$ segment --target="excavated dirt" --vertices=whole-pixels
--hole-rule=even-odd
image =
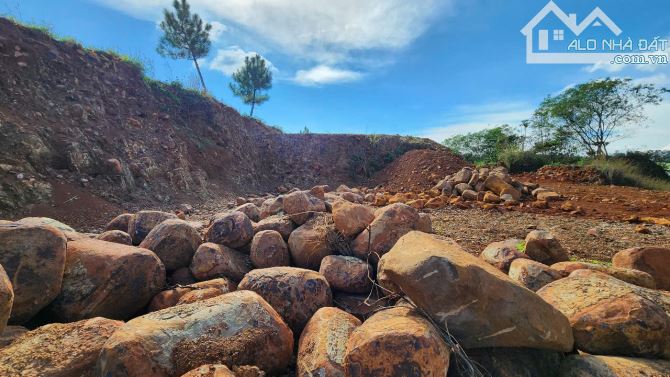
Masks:
[[[417,192],[426,191],[431,188],[447,175],[455,173],[465,166],[469,166],[463,159],[447,150],[414,150],[406,153],[389,164],[372,178],[369,186],[380,186],[385,190],[393,193],[400,192]]]

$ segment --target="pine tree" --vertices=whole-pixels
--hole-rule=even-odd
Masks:
[[[164,33],[160,40],[157,50],[159,54],[175,59],[188,59],[193,60],[199,76],[204,91],[207,91],[197,60],[205,56],[209,53],[211,42],[209,38],[209,33],[212,27],[209,23],[205,24],[198,14],[191,13],[190,6],[186,0],[173,0],[174,13],[164,8],[164,20],[159,24]]]
[[[253,116],[255,105],[259,105],[271,98],[266,94],[261,94],[261,91],[268,90],[272,87],[272,74],[270,70],[266,65],[266,61],[258,54],[252,57],[245,57],[245,64],[232,75],[234,82],[229,84],[233,94],[241,98],[246,105],[251,105],[250,116]]]

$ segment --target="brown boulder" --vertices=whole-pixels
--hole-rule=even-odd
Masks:
[[[238,291],[190,304],[177,306],[154,312],[132,319],[115,332],[105,345],[98,360],[94,374],[98,376],[131,377],[158,377],[179,376],[199,366],[207,364],[222,364],[231,367],[237,365],[255,365],[271,375],[279,374],[289,365],[293,350],[293,334],[280,317],[259,295],[249,291]]]
[[[290,217],[285,215],[273,215],[265,218],[258,222],[253,224],[254,233],[256,233],[267,230],[271,230],[279,232],[284,240],[288,241],[290,234],[295,230],[296,226],[290,219]]]
[[[639,270],[647,273],[651,275],[655,281],[657,288],[670,291],[670,249],[659,247],[642,247],[627,249],[619,252],[612,258],[613,266],[623,268]]]
[[[267,230],[256,233],[251,243],[250,256],[250,260],[256,268],[264,268],[280,266],[290,266],[290,256],[287,245],[280,233],[272,230]]]
[[[491,203],[495,204],[500,202],[501,200],[499,196],[491,192],[486,192],[484,195],[483,201],[487,203]]]
[[[385,376],[414,376],[418,377],[439,376],[446,376],[449,367],[450,351],[433,325],[412,309],[405,307],[395,307],[378,312],[372,316],[352,332],[348,339],[344,358],[345,376],[350,377]]]
[[[410,232],[398,241],[391,251],[382,257],[378,270],[396,285],[417,305],[430,315],[438,324],[446,323],[451,334],[466,348],[505,347],[525,347],[555,350],[566,352],[571,350],[573,345],[572,331],[566,317],[531,291],[519,285],[498,269],[464,251],[450,239],[418,232]]]
[[[184,267],[176,270],[167,276],[167,281],[168,285],[188,285],[197,282],[195,278],[188,267]]]
[[[178,305],[188,304],[225,294],[236,290],[236,285],[232,280],[225,278],[220,278],[194,283],[187,286],[182,286],[160,292],[152,300],[148,307],[148,311],[155,311]]]
[[[579,270],[571,273],[569,277],[548,284],[536,293],[567,316],[572,327],[577,348],[587,353],[670,358],[670,294],[633,285],[599,272],[588,270]]]
[[[206,242],[211,242],[233,248],[239,248],[249,243],[253,237],[253,227],[249,218],[242,212],[236,211],[225,215],[215,220],[206,231],[205,238]]]
[[[111,230],[103,233],[97,236],[96,239],[103,241],[117,243],[127,245],[132,245],[132,239],[129,234],[123,231],[119,230]]]
[[[352,293],[369,293],[372,287],[373,272],[372,267],[367,263],[359,258],[339,255],[331,255],[325,257],[321,262],[319,272],[325,277],[332,289]]]
[[[520,258],[529,259],[528,255],[524,254],[523,249],[523,245],[524,241],[519,239],[510,239],[504,241],[496,242],[489,244],[480,254],[480,258],[504,272],[508,272],[511,264],[515,259]]]
[[[551,265],[551,268],[562,273],[565,277],[574,271],[582,269],[597,271],[604,273],[631,284],[637,285],[643,287],[655,289],[656,288],[656,284],[653,278],[648,273],[641,271],[632,269],[613,267],[594,263],[575,261],[570,261],[566,262],[561,262]]]
[[[301,225],[305,223],[317,213],[326,212],[324,201],[312,195],[307,191],[297,191],[292,193],[285,195],[283,201],[283,206],[284,210],[296,224]]]
[[[489,175],[484,182],[485,188],[491,191],[500,197],[505,189],[513,189],[513,187],[499,176],[497,175]]]
[[[22,324],[30,319],[53,300],[60,293],[66,257],[66,239],[62,232],[52,227],[36,226],[24,226],[13,223],[8,224],[0,224],[0,262],[12,283],[14,298],[9,324]]]
[[[364,230],[352,241],[351,246],[355,256],[363,260],[368,260],[368,255],[370,263],[375,263],[404,235],[410,231],[417,229],[419,222],[419,216],[417,210],[407,205],[400,203],[395,203],[379,209],[375,214],[375,218],[368,228]]]
[[[251,261],[247,255],[222,245],[215,244],[215,243],[208,242],[199,246],[192,259],[190,267],[191,272],[196,279],[201,280],[208,280],[220,277],[226,277],[238,282],[252,269]]]
[[[659,377],[670,376],[670,362],[662,360],[653,360],[636,358],[588,355],[570,355],[562,362],[559,373],[559,377],[649,377]]]
[[[197,249],[202,242],[202,238],[196,229],[191,226],[188,222],[181,220],[167,220],[154,227],[142,242],[139,247],[153,251],[160,259],[163,263],[167,271],[172,271],[189,265],[194,254]]]
[[[154,227],[164,221],[170,219],[179,219],[175,214],[158,211],[141,211],[131,216],[129,220],[128,231],[133,241],[133,245],[139,245]]]
[[[330,220],[329,215],[322,215],[312,219],[299,227],[291,233],[288,242],[289,249],[293,263],[298,267],[316,270],[320,267],[321,262],[324,257],[334,253],[327,241],[328,234],[334,230],[334,226]]]
[[[509,271],[509,277],[520,283],[527,288],[533,291],[537,291],[544,286],[554,281],[564,277],[564,275],[560,272],[552,269],[548,266],[532,260],[523,258],[519,258],[512,261]]]
[[[239,206],[234,209],[234,211],[239,211],[244,213],[250,220],[256,222],[261,220],[260,215],[261,211],[259,207],[252,203],[247,203]]]
[[[533,230],[525,237],[525,254],[532,259],[544,264],[551,264],[570,260],[569,259],[569,255],[561,245],[559,241],[549,232],[541,230]]]
[[[238,290],[250,290],[256,292],[268,302],[282,317],[295,334],[300,334],[306,323],[319,308],[332,305],[332,294],[326,279],[319,273],[309,270],[291,267],[272,267],[274,268],[257,269],[248,273],[238,285]]]
[[[340,200],[333,203],[333,220],[335,224],[335,228],[345,236],[350,237],[355,236],[368,226],[374,219],[374,211],[369,207],[363,205],[351,203],[351,202]]]
[[[127,233],[129,230],[129,226],[130,220],[134,214],[126,213],[123,214],[119,215],[110,221],[105,227],[105,231],[110,231],[117,230],[122,231]]]
[[[206,364],[208,365],[203,365],[184,374],[180,377],[237,377],[227,366],[220,364]]]
[[[361,325],[361,321],[355,317],[341,310],[331,307],[325,307],[320,309],[314,314],[305,327],[300,337],[296,365],[296,377],[328,376],[344,376],[344,360],[347,341],[352,331],[357,327]]]
[[[0,265],[0,334],[2,334],[6,326],[11,313],[14,296],[12,285],[2,265]]]
[[[90,376],[99,354],[105,343],[112,334],[123,325],[123,322],[99,317],[66,324],[51,324],[40,327],[23,335],[4,348],[0,349],[0,375],[9,377],[13,376],[68,377]]]
[[[275,215],[277,215],[283,212],[283,195],[279,195],[281,196],[266,199],[260,206],[261,213],[260,214],[260,218],[263,219]]]
[[[87,318],[99,317],[126,320],[145,307],[154,296],[163,289],[166,280],[164,266],[153,252],[136,247],[91,239],[67,242],[67,257],[61,291],[49,307],[50,314],[59,321],[69,322]]]
[[[541,191],[543,192],[538,192],[536,196],[537,200],[541,201],[545,201],[548,202],[560,200],[561,198],[560,194],[557,193],[552,191]]]

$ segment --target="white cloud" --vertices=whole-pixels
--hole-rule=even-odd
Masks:
[[[495,103],[458,106],[448,119],[442,122],[443,124],[437,127],[428,128],[418,133],[418,136],[429,138],[438,142],[442,142],[445,139],[456,135],[480,131],[486,129],[493,128],[505,124],[512,126],[517,126],[524,120],[529,118],[532,114],[534,110],[533,106],[525,102],[501,102]]]
[[[666,100],[657,106],[651,105],[646,108],[646,112],[648,119],[644,122],[644,126],[631,128],[631,133],[628,138],[613,142],[608,149],[612,151],[643,150],[669,149],[670,145],[666,145],[670,139],[670,102],[670,98],[666,98]]]
[[[308,86],[312,86],[326,84],[341,83],[359,80],[363,75],[359,72],[334,68],[324,65],[320,65],[307,70],[298,70],[293,80],[300,85]]]
[[[210,32],[210,36],[212,41],[217,41],[222,34],[228,30],[227,26],[217,21],[213,21],[209,22],[212,26],[212,28]]]
[[[214,58],[206,64],[210,69],[217,70],[228,76],[232,75],[236,70],[244,64],[245,57],[255,55],[258,53],[251,51],[245,51],[238,46],[232,46],[227,48],[218,50]],[[264,58],[268,67],[275,72],[277,71],[276,67],[268,60]]]
[[[369,60],[362,57],[371,52],[390,54],[409,45],[424,32],[443,10],[450,9],[454,0],[277,0],[189,0],[192,8],[206,19],[227,25],[226,42],[240,45],[247,49],[255,49],[275,54],[280,53],[287,56],[298,66],[361,67],[368,67]],[[171,0],[94,0],[104,5],[139,18],[155,21],[161,18],[161,9],[170,7]]]

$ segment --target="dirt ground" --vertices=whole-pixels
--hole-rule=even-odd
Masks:
[[[566,249],[577,259],[607,261],[609,262],[615,253],[626,248],[644,246],[659,246],[670,247],[670,227],[655,225],[648,226],[651,234],[640,234],[635,231],[635,224],[618,221],[539,214],[524,213],[517,211],[509,211],[501,213],[497,211],[474,209],[463,210],[455,208],[446,208],[431,212],[434,230],[438,234],[453,238],[470,253],[479,254],[489,243],[512,238],[524,238],[533,229],[542,229],[552,232]]]

